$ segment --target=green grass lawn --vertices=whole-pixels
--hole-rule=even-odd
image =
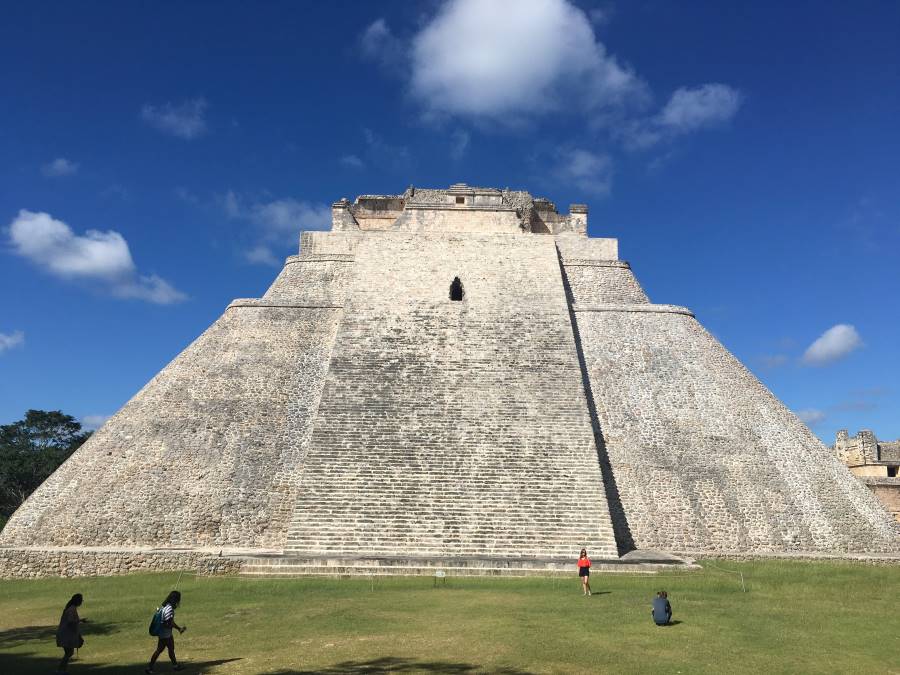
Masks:
[[[184,598],[176,620],[190,628],[175,641],[187,673],[475,673],[573,673],[604,672],[723,673],[728,672],[781,673],[816,672],[900,673],[900,567],[782,561],[714,564],[744,572],[747,592],[742,591],[739,577],[716,569],[651,576],[593,576],[594,596],[583,597],[576,577],[569,579],[451,578],[436,587],[432,578],[271,579],[205,578],[185,575],[180,585]],[[107,578],[0,581],[0,674],[52,673],[62,650],[55,647],[54,633],[63,605],[74,592],[84,593],[85,645],[68,671],[74,674],[141,673],[156,641],[146,633],[152,613],[179,577],[176,573]],[[660,587],[669,591],[676,625],[656,628],[649,617],[651,598]],[[155,672],[171,672],[165,654]]]

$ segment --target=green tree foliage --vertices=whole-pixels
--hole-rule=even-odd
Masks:
[[[92,434],[88,431],[83,431],[80,423],[74,418],[59,411],[28,410],[23,419],[14,423],[0,426],[0,526],[4,523],[35,489],[48,477]]]

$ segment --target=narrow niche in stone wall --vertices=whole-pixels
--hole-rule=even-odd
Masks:
[[[458,277],[455,277],[450,287],[450,297],[451,301],[462,301],[464,294],[462,283]]]

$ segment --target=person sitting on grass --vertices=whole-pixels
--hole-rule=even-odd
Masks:
[[[168,654],[173,666],[173,670],[180,671],[182,667],[176,660],[174,638],[172,632],[173,627],[182,633],[186,630],[186,626],[180,628],[175,622],[175,610],[180,603],[181,595],[179,591],[171,591],[160,608],[162,620],[158,637],[158,645],[150,660],[149,666],[145,669],[145,673],[152,674],[155,662],[164,649],[168,649]]]
[[[582,548],[577,564],[579,572],[579,576],[582,582],[583,592],[585,596],[590,596],[591,594],[589,579],[591,563],[587,555],[586,549]]]
[[[652,603],[652,617],[657,626],[668,625],[671,621],[672,611],[671,606],[667,598],[667,592],[663,590],[658,592]]]
[[[76,650],[84,644],[79,624],[87,622],[79,617],[77,609],[83,602],[83,595],[79,593],[72,596],[64,608],[56,634],[56,645],[64,649],[64,655],[58,666],[57,673],[66,673],[68,663]]]

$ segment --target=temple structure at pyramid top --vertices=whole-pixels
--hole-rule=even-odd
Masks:
[[[900,555],[898,525],[866,487],[684,307],[651,303],[613,239],[587,237],[587,207],[575,204],[561,214],[552,202],[522,192],[455,185],[443,190],[411,188],[396,196],[366,196],[334,202],[331,231],[302,232],[299,255],[291,256],[262,298],[232,300],[220,318],[149,382],[22,505],[0,535],[0,575],[79,574],[153,568],[251,569],[257,557],[317,572],[369,564],[510,570],[568,568],[581,547],[611,563],[636,550],[686,555],[821,555],[893,557]]]
[[[408,188],[402,195],[361,195],[353,202],[343,199],[333,204],[333,231],[359,231],[388,230],[499,233],[531,232],[541,234],[554,234],[572,233],[587,236],[587,206],[582,204],[571,204],[568,215],[559,214],[554,203],[544,198],[535,198],[529,192],[504,189],[470,187],[463,183],[458,183],[445,190]]]

